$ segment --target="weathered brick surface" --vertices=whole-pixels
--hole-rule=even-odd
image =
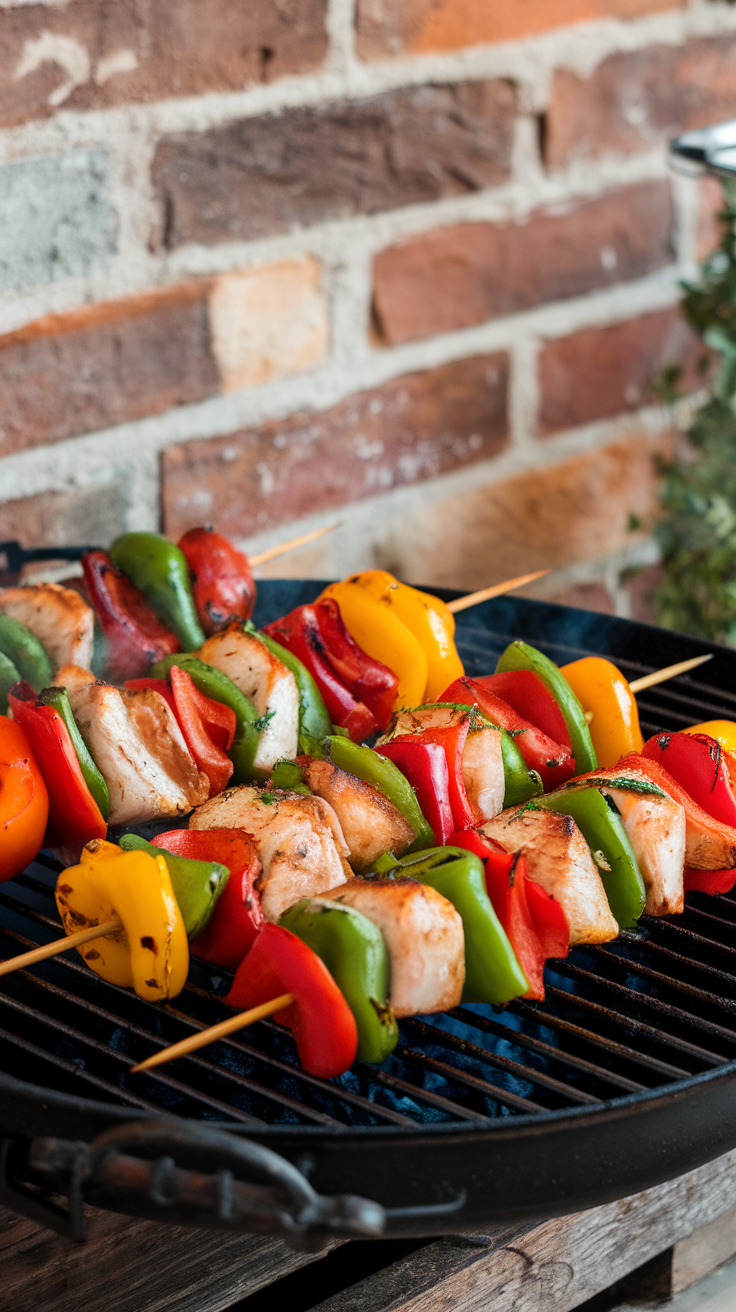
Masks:
[[[389,345],[467,326],[545,302],[568,297],[643,275],[670,262],[674,255],[671,240],[672,214],[669,184],[663,181],[632,186],[571,207],[566,213],[535,212],[525,223],[470,223],[419,234],[381,252],[374,261],[374,320],[382,340]]]
[[[90,307],[62,316],[50,316],[0,339],[0,422],[3,454],[161,412],[173,406],[197,401],[219,389],[218,372],[211,352],[208,321],[208,281],[203,281]]]
[[[210,243],[258,237],[325,220],[365,214],[479,190],[507,179],[510,167],[515,95],[509,82],[493,81],[404,89],[362,101],[285,111],[281,114],[246,119],[207,132],[179,134],[161,140],[154,159],[153,180],[161,212],[156,244],[170,249],[188,242]]]
[[[0,11],[0,126],[50,114],[59,107],[81,109],[238,89],[250,83],[269,81],[287,74],[319,68],[327,51],[326,0],[243,0],[239,4],[229,0],[69,0],[61,5],[27,4]]]
[[[492,43],[520,38],[569,24],[609,17],[631,19],[650,13],[685,7],[686,0],[358,0],[357,21],[357,51],[365,59],[379,59],[403,54],[460,48],[480,43]]]
[[[645,623],[656,624],[656,609],[654,601],[654,595],[662,580],[663,573],[662,566],[657,564],[641,569],[630,571],[625,579],[625,588],[628,595],[630,613],[630,617],[634,620]]]
[[[545,132],[545,158],[549,167],[558,169],[576,158],[600,156],[610,152],[632,152],[654,147],[681,131],[732,118],[736,113],[736,36],[724,34],[715,38],[695,40],[683,46],[653,46],[644,50],[615,54],[602,61],[587,79],[569,70],[558,70],[554,76]]]
[[[329,336],[328,308],[321,284],[321,267],[314,259],[305,258],[247,270],[237,270],[216,278],[210,302],[210,314],[214,351],[225,392],[256,385],[306,369],[316,364],[326,353]]]
[[[475,357],[399,378],[372,391],[361,393],[323,413],[304,413],[222,438],[190,442],[166,450],[163,460],[165,531],[174,536],[214,515],[221,531],[242,536],[322,509],[340,506],[398,485],[413,483],[496,455],[507,444],[507,356],[501,353]]]
[[[108,156],[104,150],[89,150],[36,158],[4,164],[0,168],[0,292],[15,291],[61,278],[84,275],[106,263],[114,247],[115,222],[108,198]]]
[[[391,535],[404,577],[439,586],[454,586],[471,590],[535,569],[565,567],[578,562],[602,559],[632,543],[631,516],[635,516],[645,532],[651,525],[657,504],[658,475],[652,455],[670,449],[669,438],[655,439],[638,432],[628,438],[546,468],[538,468],[488,486],[481,486],[432,504],[409,520],[393,525]]]
[[[615,614],[615,604],[608,587],[602,579],[572,584],[561,590],[552,593],[547,599],[559,604],[607,614]]]
[[[656,401],[655,383],[664,366],[679,365],[682,370],[681,386],[685,391],[698,383],[697,365],[704,355],[702,343],[694,337],[676,310],[666,310],[605,327],[587,329],[547,343],[541,351],[539,361],[539,431],[543,436],[638,408]]]
[[[68,545],[106,545],[125,530],[129,491],[125,478],[116,473],[110,479],[86,488],[47,492],[0,504],[0,540],[17,539],[25,546]]]

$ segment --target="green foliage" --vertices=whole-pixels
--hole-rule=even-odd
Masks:
[[[663,578],[655,596],[658,620],[663,626],[736,645],[736,182],[724,182],[725,207],[720,217],[724,233],[718,248],[703,264],[697,284],[684,284],[683,314],[715,357],[717,368],[708,400],[694,415],[687,433],[689,450],[665,468],[661,499],[666,514],[655,530],[662,551]],[[659,382],[662,399],[671,400],[676,396],[677,376],[672,370]]]

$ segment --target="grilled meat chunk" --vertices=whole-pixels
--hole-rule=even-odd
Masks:
[[[618,925],[611,913],[600,876],[584,838],[571,816],[542,809],[514,808],[482,825],[482,832],[495,841],[507,852],[524,851],[527,857],[530,876],[561,904],[570,925],[570,944],[607,942],[617,937]]]
[[[505,789],[501,732],[495,727],[485,724],[475,715],[478,728],[471,728],[466,739],[462,757],[463,779],[475,822],[479,825],[499,814],[503,808]],[[469,708],[454,709],[441,706],[429,706],[415,710],[402,710],[395,716],[381,742],[387,742],[400,734],[419,734],[425,729],[451,724],[468,717]]]
[[[450,902],[432,888],[411,879],[363,879],[356,877],[343,887],[331,890],[323,896],[355,908],[375,924],[382,932],[390,955],[391,965],[390,1000],[396,1017],[444,1011],[458,1005],[461,1000],[465,976],[464,938],[461,918]]]
[[[257,885],[264,917],[275,923],[284,910],[302,897],[319,896],[350,878],[352,873],[346,859],[348,850],[337,815],[323,798],[285,791],[265,791],[248,785],[226,790],[197,809],[189,820],[189,829],[238,828],[246,830],[255,843],[264,871]]]
[[[259,716],[271,715],[261,732],[254,763],[257,769],[270,770],[279,758],[291,759],[297,755],[300,702],[296,681],[291,671],[269,651],[266,646],[236,623],[228,629],[209,638],[197,654],[204,661],[225,673],[244,695],[253,701]]]
[[[380,855],[390,851],[399,856],[415,838],[414,830],[397,809],[377,788],[326,761],[316,759],[311,761],[305,772],[305,781],[314,793],[329,803],[338,817],[349,851],[349,862],[356,871],[364,870]]]
[[[140,691],[120,690],[103,682],[80,683],[73,687],[65,683],[76,722],[93,758],[104,776],[110,795],[109,824],[115,825],[139,822],[160,817],[185,814],[208,796],[208,778],[194,765],[175,718],[164,698],[152,690]]]
[[[40,584],[0,589],[0,613],[5,613],[25,625],[40,640],[54,668],[72,663],[88,669],[92,658],[94,625],[93,611],[75,590],[53,583]]]
[[[736,831],[709,816],[686,792],[659,763],[644,757],[637,753],[631,753],[621,759],[611,772],[613,774],[639,777],[658,786],[666,795],[683,807],[685,814],[686,837],[685,852],[685,865],[696,870],[723,870],[736,868]],[[595,778],[606,772],[595,771]]]

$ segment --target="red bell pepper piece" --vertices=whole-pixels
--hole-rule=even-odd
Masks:
[[[572,749],[569,732],[561,710],[555,698],[538,676],[532,670],[516,670],[480,677],[475,681],[508,703],[520,716],[546,734],[554,743],[559,744],[569,753]]]
[[[324,963],[304,942],[282,926],[267,923],[238,969],[231,989],[225,1001],[231,1006],[244,1011],[288,992],[293,994],[295,1002],[273,1016],[275,1020],[286,1025],[293,1031],[300,1060],[305,1072],[321,1078],[334,1078],[349,1069],[356,1057],[358,1040],[357,1026],[350,1008]]]
[[[234,766],[227,753],[233,742],[236,728],[236,716],[232,709],[206,696],[197,689],[190,675],[174,664],[169,671],[169,676],[176,715],[188,748],[198,768],[206,774],[210,783],[210,797],[224,790],[232,774]]]
[[[153,663],[180,650],[179,640],[160,620],[140,592],[126,576],[113,565],[108,555],[101,551],[91,551],[81,559],[89,597],[107,641],[106,665],[109,677],[118,682],[145,673]]]
[[[545,792],[552,791],[574,775],[576,763],[569,750],[549,737],[534,724],[524,718],[510,705],[485,686],[485,681],[464,677],[455,681],[440,697],[439,701],[478,706],[495,725],[510,732],[527,766],[540,774]]]
[[[682,805],[685,812],[686,828],[706,849],[710,846],[722,853],[724,849],[736,851],[736,829],[713,817],[700,806],[677,780],[657,761],[638,753],[632,752],[621,758],[615,769],[623,774],[629,769],[643,773],[674,801]],[[581,781],[585,779],[584,775],[579,777]]]
[[[190,945],[193,954],[204,960],[231,970],[237,969],[265,923],[255,883],[261,873],[261,864],[254,844],[243,830],[222,828],[209,830],[175,830],[160,834],[151,840],[152,844],[176,855],[196,860],[220,862],[230,870],[230,876],[205,928]]]
[[[302,606],[264,628],[265,632],[300,659],[312,675],[322,695],[332,723],[346,729],[354,742],[360,743],[377,732],[378,724],[371,710],[362,702],[357,700],[335,673],[329,660],[327,649],[320,633],[316,607]]]
[[[438,743],[445,752],[448,768],[449,796],[454,829],[460,831],[470,828],[477,822],[468,799],[462,768],[462,756],[470,726],[469,716],[442,726],[436,726],[425,729],[419,734],[412,736],[425,743]]]
[[[699,891],[714,895],[729,893],[736,882],[736,868],[717,871],[710,871],[696,870],[686,866],[684,870],[684,891]]]
[[[712,817],[732,827],[736,827],[736,801],[720,743],[706,734],[691,735],[677,732],[656,735],[645,742],[643,756],[660,764],[688,793],[693,800]]]
[[[527,859],[523,852],[507,853],[476,830],[453,834],[451,844],[472,851],[485,862],[487,892],[530,986],[527,997],[543,1000],[545,995],[543,977],[545,960],[566,957],[569,947],[569,926],[562,906],[538,884],[529,878]]]
[[[184,534],[178,545],[185,556],[190,570],[192,590],[201,625],[207,635],[211,635],[234,620],[246,621],[251,618],[256,598],[256,587],[247,556],[236,548],[223,536],[207,527],[196,527]]]
[[[455,827],[450,796],[450,774],[445,748],[441,743],[434,741],[423,741],[424,735],[401,735],[375,749],[377,753],[393,761],[414,789],[422,812],[433,831],[436,845],[445,846]]]
[[[46,845],[71,851],[79,848],[92,839],[104,839],[107,832],[106,822],[85,781],[71,738],[62,718],[53,707],[38,702],[36,692],[23,680],[8,693],[8,701],[15,721],[24,730],[45,782],[49,799],[48,821],[44,841]]]

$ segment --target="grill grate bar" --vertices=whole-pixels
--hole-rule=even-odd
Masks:
[[[411,1018],[405,1024],[407,1029],[421,1036],[428,1042],[441,1040],[445,1045],[462,1054],[491,1065],[519,1079],[556,1093],[576,1103],[599,1103],[601,1099],[577,1089],[561,1081],[467,1040],[445,1030]]]
[[[540,1105],[460,1069],[448,1063],[432,1057],[419,1050],[400,1044],[394,1052],[402,1059],[425,1069],[441,1075],[450,1082],[463,1085],[478,1092],[511,1109],[523,1112],[542,1112],[547,1110]]]
[[[645,1067],[663,1076],[678,1079],[686,1078],[691,1072],[605,1037],[594,1031],[566,1020],[543,1008],[541,1004],[531,1004],[518,1000],[510,1005],[514,1012],[540,1025],[603,1048],[614,1056]],[[546,989],[547,999],[554,999],[556,994],[561,1001],[580,1002],[584,1000],[548,985]],[[640,1032],[651,1028],[634,1021],[633,1028]],[[598,1004],[589,1003],[592,1011]]]
[[[449,1012],[448,1015],[506,1040],[512,1045],[524,1047],[545,1057],[549,1060],[559,1062],[585,1074],[616,1085],[630,1092],[641,1092],[646,1086],[601,1066],[574,1055],[552,1045],[484,1016],[468,1011],[462,1006]]]
[[[605,1023],[610,1022],[644,1039],[652,1040],[664,1047],[669,1047],[681,1053],[709,1065],[716,1066],[726,1063],[726,1059],[711,1053],[675,1036],[665,1032],[632,1016],[625,1015],[604,1006],[588,998],[551,986],[546,991],[548,996],[561,1003],[578,1008]],[[659,1063],[658,1070],[676,1072],[676,1078],[683,1078],[693,1073],[663,1061]],[[645,1058],[645,1054],[636,1054],[639,1060],[646,1060],[649,1064],[657,1059]]]
[[[736,989],[736,977],[715,967],[681,954],[662,944],[650,940],[647,944],[647,952],[652,958],[670,961],[674,970],[690,970],[711,980],[713,984],[713,990],[703,990],[704,997],[711,1003],[722,1006],[725,1000],[732,1004],[732,998],[724,999],[724,995],[716,990]],[[619,959],[626,962],[637,974],[645,967],[622,955]],[[668,986],[675,986],[677,978],[667,974],[663,976]],[[616,945],[610,944],[610,954],[614,956],[618,955],[613,950]],[[609,945],[601,945],[601,951],[609,951]]]
[[[441,1095],[419,1087],[391,1073],[357,1062],[356,1068],[366,1071],[374,1082],[390,1088],[392,1092],[405,1094],[415,1100],[448,1112],[452,1117],[464,1120],[487,1123],[487,1116],[464,1107]]]
[[[34,1059],[72,1077],[81,1084],[89,1085],[98,1096],[101,1091],[109,1098],[112,1093],[116,1102],[150,1111],[161,1111],[158,1107],[141,1096],[116,1086],[112,1086],[84,1069],[75,1061],[40,1048],[32,1042],[0,1027],[0,1042],[17,1049]]]
[[[695,1001],[717,1006],[733,1014],[736,1022],[736,1003],[732,999],[717,996],[708,990],[703,989],[657,970],[640,962],[633,961],[629,958],[603,946],[592,951],[595,955],[614,963],[629,973],[679,992]],[[732,1033],[730,1037],[736,1041],[736,1033]],[[683,964],[688,959],[682,958]],[[676,958],[677,954],[671,954]]]

